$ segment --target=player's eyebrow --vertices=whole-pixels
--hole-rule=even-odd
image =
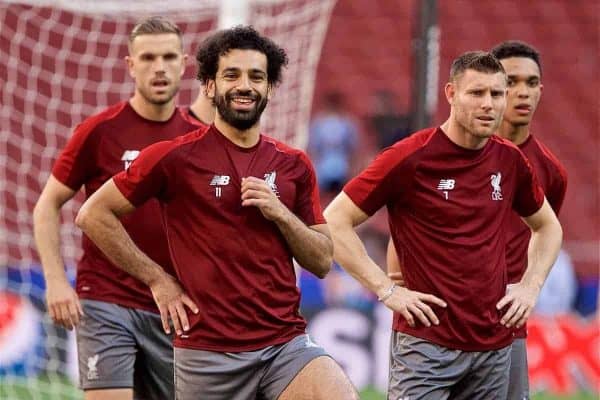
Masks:
[[[506,78],[515,80],[519,79],[521,77],[526,80],[536,79],[540,79],[540,76],[536,74],[526,75],[510,74],[506,76],[508,77]]]

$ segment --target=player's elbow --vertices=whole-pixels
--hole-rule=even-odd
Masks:
[[[34,207],[33,212],[33,221],[34,225],[38,224],[42,221],[44,220],[45,211],[46,207],[44,206],[43,202],[40,198]]]
[[[52,198],[44,193],[43,192],[35,205],[33,211],[33,220],[34,224],[39,224],[47,220],[54,214],[58,214],[60,208]]]
[[[555,226],[554,228],[556,233],[555,234],[558,239],[559,242],[562,243],[563,237],[563,231],[562,226],[558,220],[557,218],[555,221]]]
[[[320,279],[324,279],[331,270],[333,262],[333,257],[331,256],[325,256],[323,258],[319,264],[318,268],[315,273],[315,277],[316,276]]]
[[[77,227],[81,229],[84,233],[88,234],[90,227],[92,224],[95,217],[94,214],[94,207],[88,202],[84,203],[78,212],[75,219],[75,223]]]
[[[334,240],[339,236],[340,232],[347,231],[345,230],[353,229],[353,225],[349,217],[341,212],[337,209],[332,207],[328,207],[324,212],[324,216],[327,221],[327,224],[331,233],[331,235]]]
[[[85,232],[85,227],[87,226],[89,219],[89,212],[87,208],[86,209],[85,205],[81,207],[76,216],[75,221],[76,226]]]

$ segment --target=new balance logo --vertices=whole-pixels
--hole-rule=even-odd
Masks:
[[[222,186],[225,186],[229,184],[230,180],[230,176],[224,175],[215,175],[212,179],[210,183],[210,186],[216,186],[215,189],[215,195],[217,198],[221,197],[222,193]]]
[[[455,185],[455,180],[453,179],[441,179],[438,185],[437,189],[440,190],[450,190],[454,189]]]
[[[140,151],[134,150],[126,150],[123,154],[121,158],[122,161],[124,161],[124,169],[127,170],[133,161],[137,158],[140,153]]]
[[[441,179],[437,187],[438,190],[441,190],[444,195],[445,199],[448,200],[449,196],[449,195],[448,191],[453,190],[455,187],[455,180],[453,179]]]
[[[497,174],[492,174],[490,177],[491,184],[493,189],[492,192],[491,197],[492,195],[492,200],[496,201],[503,200],[503,197],[501,191],[501,185],[500,187],[502,175],[499,171]]]
[[[225,175],[215,175],[212,179],[210,185],[213,186],[225,186],[229,184],[230,178],[229,176]]]

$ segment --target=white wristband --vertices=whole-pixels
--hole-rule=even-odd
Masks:
[[[384,294],[379,297],[378,296],[378,301],[381,302],[383,302],[389,298],[393,294],[394,290],[397,286],[396,283],[392,283],[392,285],[388,288]]]

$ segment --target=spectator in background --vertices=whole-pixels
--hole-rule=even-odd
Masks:
[[[349,178],[352,159],[357,147],[357,128],[352,118],[345,111],[343,96],[338,92],[331,92],[325,96],[325,109],[315,117],[310,126],[309,147],[309,152],[315,164],[320,191],[338,193]]]
[[[381,90],[374,93],[372,109],[370,119],[370,123],[376,135],[378,149],[382,149],[390,146],[396,142],[410,135],[410,120],[408,116],[399,114],[394,103],[393,93],[387,90]]]

